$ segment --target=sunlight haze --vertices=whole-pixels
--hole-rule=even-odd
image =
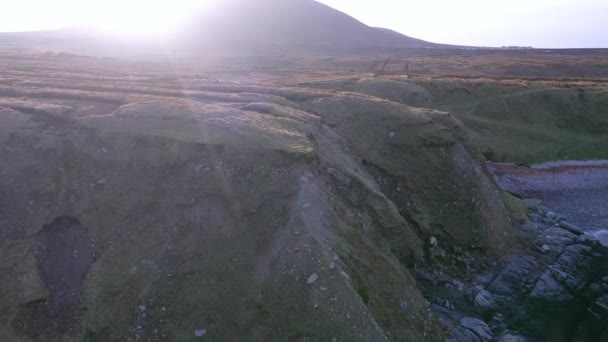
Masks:
[[[608,22],[604,17],[608,10],[608,2],[600,0],[518,0],[499,3],[479,0],[449,1],[440,0],[408,1],[377,0],[373,1],[323,0],[321,2],[346,13],[371,26],[389,28],[409,36],[433,42],[451,44],[485,46],[498,46],[509,45],[543,47],[608,47]],[[161,32],[167,30],[198,8],[217,0],[162,0],[158,1],[130,0],[81,1],[73,0],[20,0],[3,4],[0,13],[0,31],[25,31],[49,29],[70,26],[90,26],[122,32]]]

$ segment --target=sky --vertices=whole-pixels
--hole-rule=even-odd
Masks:
[[[569,47],[608,47],[608,0],[512,0],[508,1],[474,0],[319,0],[356,18],[368,25],[389,28],[413,37],[439,43],[481,46],[502,46],[507,45],[562,48]],[[45,29],[87,24],[129,32],[141,31],[148,32],[165,30],[198,7],[201,1],[211,2],[220,0],[0,0],[0,31],[21,31]]]

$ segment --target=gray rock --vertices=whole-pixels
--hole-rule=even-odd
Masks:
[[[474,299],[475,305],[481,308],[486,309],[493,309],[496,307],[496,303],[491,293],[486,290],[481,290],[475,297]]]
[[[476,334],[469,330],[465,328],[461,327],[457,327],[449,331],[447,342],[481,342],[481,340]]]
[[[198,337],[202,337],[207,334],[207,329],[196,329],[194,332],[195,336]]]
[[[438,241],[436,237],[431,237],[430,240],[430,245],[433,246],[438,246]]]
[[[540,203],[541,202],[537,199],[525,199],[524,198],[523,203],[527,208],[528,210],[533,211],[538,211],[538,207]]]
[[[470,317],[467,317],[460,320],[461,326],[471,331],[482,341],[492,341],[493,339],[491,330],[487,324],[482,320]]]
[[[559,282],[555,278],[551,273],[548,271],[543,273],[536,285],[533,289],[530,295],[530,299],[541,299],[553,301],[558,302],[565,302],[573,298],[566,288]]]
[[[572,244],[576,240],[578,236],[574,234],[567,230],[561,228],[555,227],[547,229],[543,232],[542,237],[548,244],[555,245],[564,246],[568,244]]]
[[[563,221],[559,223],[560,228],[562,228],[568,231],[573,234],[578,235],[579,235],[583,234],[583,230],[578,227],[565,221]]]
[[[521,303],[526,294],[530,292],[539,277],[546,269],[546,264],[542,261],[532,256],[524,255],[512,257],[506,266],[500,270],[498,274],[485,289],[493,295],[495,300],[502,310],[508,311],[516,309]]]
[[[511,334],[504,334],[499,340],[499,342],[527,342],[527,339],[519,335]]]
[[[319,278],[319,276],[315,273],[313,273],[307,280],[307,284],[310,285],[314,284]]]
[[[533,234],[537,234],[539,229],[537,225],[533,222],[529,221],[527,221],[520,226],[520,230],[527,233]]]

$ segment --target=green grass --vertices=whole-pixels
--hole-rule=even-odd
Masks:
[[[508,214],[511,221],[515,223],[520,224],[526,221],[527,219],[528,210],[527,209],[521,200],[517,198],[506,192],[501,192],[500,194],[503,201]]]
[[[470,136],[470,145],[490,160],[524,163],[533,163],[559,159],[595,159],[608,158],[608,86],[572,86],[565,84],[522,83],[518,84],[492,81],[477,82],[432,80],[419,83],[430,90],[434,97],[435,105],[443,110],[450,111],[464,123]]]

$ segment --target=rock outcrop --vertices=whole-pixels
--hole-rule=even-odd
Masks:
[[[436,310],[446,319],[445,324],[452,327],[450,338],[454,341],[604,341],[608,339],[608,308],[606,304],[608,293],[608,247],[592,235],[584,233],[581,229],[567,222],[563,218],[541,206],[530,214],[530,221],[521,226],[521,240],[523,244],[521,251],[503,258],[484,272],[468,280],[460,281],[442,274],[431,274],[421,270],[419,279],[428,287],[427,292]],[[491,331],[490,337],[485,334]]]

